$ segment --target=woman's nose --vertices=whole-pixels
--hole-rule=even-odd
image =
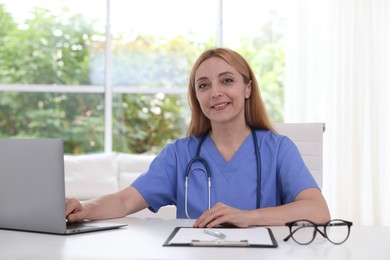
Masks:
[[[212,98],[222,97],[221,96],[223,95],[222,88],[217,84],[213,84],[211,89],[212,91]]]

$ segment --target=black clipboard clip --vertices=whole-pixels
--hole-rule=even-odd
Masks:
[[[249,243],[248,240],[231,241],[227,240],[202,240],[192,240],[191,243],[192,246],[209,246],[213,247],[218,246],[224,247],[222,246],[233,247],[249,247]]]

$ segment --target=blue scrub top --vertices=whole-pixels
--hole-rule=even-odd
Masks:
[[[292,202],[299,193],[308,188],[319,188],[305,164],[296,146],[288,137],[276,134],[267,130],[256,130],[261,161],[261,208],[271,207]],[[248,210],[256,208],[257,186],[257,173],[256,158],[252,135],[249,135],[229,162],[225,160],[208,134],[200,150],[200,156],[207,161],[211,172],[211,207],[220,202],[239,209]],[[153,161],[148,171],[137,178],[132,184],[140,193],[148,204],[151,211],[157,212],[161,206],[171,205],[177,205],[177,218],[186,218],[185,209],[185,173],[188,163],[195,157],[197,146],[200,141],[200,137],[189,136],[175,141],[167,145]],[[208,207],[208,192],[207,179],[202,164],[193,164],[188,183],[188,210],[190,218],[198,218]]]

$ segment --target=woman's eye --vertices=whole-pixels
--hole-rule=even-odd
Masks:
[[[198,87],[198,89],[203,89],[207,88],[208,84],[202,83],[204,84],[199,84]]]
[[[223,78],[223,83],[228,84],[232,83],[234,81],[232,79],[228,78],[224,79]]]

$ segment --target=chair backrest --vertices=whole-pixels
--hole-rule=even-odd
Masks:
[[[325,130],[325,123],[278,123],[274,125],[276,129],[279,134],[287,136],[295,143],[302,156],[305,163],[312,174],[317,183],[321,190],[322,187],[323,176],[323,134]]]

